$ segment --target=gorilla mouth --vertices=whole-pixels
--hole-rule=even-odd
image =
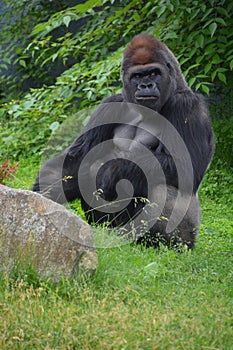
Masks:
[[[156,100],[158,99],[158,96],[152,95],[142,95],[138,96],[135,96],[137,100],[153,100],[151,99]]]

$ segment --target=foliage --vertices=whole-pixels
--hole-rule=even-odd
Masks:
[[[49,84],[47,71],[53,66],[63,66],[63,70],[69,70],[69,65],[76,63],[75,73],[89,71],[84,78],[96,81],[96,73],[89,68],[95,63],[106,59],[111,53],[124,46],[135,34],[146,31],[154,34],[163,40],[171,49],[179,59],[185,75],[189,83],[197,89],[201,87],[204,92],[209,92],[208,86],[211,82],[224,84],[230,81],[230,72],[233,67],[233,22],[231,14],[233,9],[233,2],[212,0],[207,3],[189,0],[184,3],[180,0],[139,2],[135,0],[125,1],[104,1],[90,0],[65,9],[61,2],[59,11],[48,18],[49,14],[55,12],[51,4],[26,1],[14,1],[9,9],[3,16],[4,23],[2,35],[4,42],[11,41],[7,51],[3,56],[8,63],[14,60],[22,69],[22,80],[27,79],[30,74]],[[103,79],[109,68],[115,76],[119,71],[119,62],[110,61],[105,63],[102,73]],[[19,15],[15,21],[7,21],[6,16],[10,17],[17,8]],[[25,33],[31,33],[30,42],[26,38]],[[32,23],[37,23],[41,18],[42,22],[32,28]],[[87,92],[96,95],[94,87]],[[82,80],[78,73],[76,82]],[[13,31],[14,35],[15,40],[11,40]],[[13,58],[16,50],[17,58]]]
[[[120,45],[124,44],[132,36],[131,31],[138,33],[146,30],[158,36],[165,41],[179,59],[185,75],[189,78],[190,85],[195,85],[197,90],[201,85],[204,91],[208,91],[207,83],[219,81],[225,83],[229,74],[233,67],[233,22],[231,14],[233,10],[233,4],[226,1],[217,2],[213,0],[200,5],[199,1],[186,1],[173,0],[154,2],[150,1],[145,4],[138,4],[138,1],[119,1],[109,6],[103,2],[103,9],[98,11],[98,19],[96,19],[94,8],[99,1],[90,1],[83,5],[78,5],[53,15],[48,22],[37,25],[32,33],[36,38],[32,45],[33,52],[41,48],[38,58],[42,64],[48,61],[54,61],[59,57],[65,61],[70,54],[77,58],[84,55],[88,55],[88,59],[98,60],[98,54],[115,49],[116,43],[115,38],[121,38]],[[82,33],[72,34],[69,30],[70,23],[86,16],[92,12],[93,18],[83,29]],[[56,42],[49,45],[48,41],[49,35],[53,29],[64,24],[68,32],[62,37],[58,38]],[[97,43],[100,38],[103,48],[99,53]],[[87,6],[94,3],[91,9]],[[109,45],[107,50],[105,44]],[[205,84],[201,83],[204,79]]]
[[[162,14],[160,19],[163,23],[164,32],[164,40],[168,39],[169,46],[176,54],[179,60],[185,76],[188,80],[189,85],[193,86],[197,89],[201,88],[203,92],[209,93],[208,85],[211,83],[220,84],[232,83],[230,77],[233,66],[233,35],[232,30],[233,26],[233,22],[231,14],[233,10],[233,3],[226,1],[219,2],[214,0],[208,2],[192,1],[190,0],[185,2],[179,1],[171,1],[170,14],[168,14],[167,2],[160,5],[160,11]],[[166,21],[170,24],[171,20],[175,30],[170,26],[166,26]]]
[[[19,43],[21,34],[24,40],[20,51],[13,39],[3,55],[11,61],[11,53],[17,51],[17,59],[23,71],[21,76],[22,84],[27,78],[28,74],[37,76],[40,82],[49,83],[46,79],[48,67],[63,65],[66,70],[57,79],[55,84],[31,90],[23,99],[16,99],[10,102],[3,103],[0,107],[1,154],[3,158],[17,159],[22,153],[30,154],[41,153],[44,145],[51,134],[67,117],[78,109],[84,109],[110,95],[120,91],[119,76],[123,48],[134,34],[145,31],[156,35],[166,42],[178,57],[189,83],[197,88],[201,86],[204,91],[208,92],[208,84],[213,81],[217,83],[227,79],[232,65],[232,19],[230,15],[233,6],[231,2],[222,1],[217,7],[213,1],[199,6],[198,1],[190,1],[184,3],[177,0],[152,2],[124,1],[103,2],[91,0],[65,9],[64,6],[45,21],[35,26],[32,31],[31,23],[37,23],[40,18],[46,19],[44,12],[54,12],[53,8],[48,9],[44,3],[39,18],[38,3],[26,1],[13,1],[16,8],[20,10],[16,22],[7,21],[3,31],[5,43],[11,39],[14,32]],[[31,32],[29,45],[25,47],[25,31]],[[76,63],[68,68],[71,56]],[[2,16],[9,19],[12,9]],[[78,31],[73,30],[74,23],[79,27]],[[213,60],[215,54],[219,56],[219,60]],[[55,36],[53,31],[60,30]]]
[[[222,165],[223,165],[231,169],[233,168],[233,161],[232,157],[233,151],[233,136],[232,132],[233,128],[233,116],[232,114],[229,118],[223,117],[221,119],[213,121],[216,142],[217,144],[215,157],[217,161],[221,161]]]
[[[220,203],[223,197],[226,204],[230,206],[233,206],[233,185],[232,170],[225,166],[225,162],[217,159],[216,155],[213,163],[205,176],[204,180],[201,186],[201,191],[206,197],[210,198],[216,202],[216,203]]]
[[[53,95],[53,92],[49,97],[47,89],[42,88],[34,91],[33,95],[29,94],[22,100],[14,100],[7,104],[3,104],[0,110],[1,119],[0,124],[1,146],[1,157],[8,156],[8,158],[15,159],[22,153],[30,155],[41,152],[45,142],[50,135],[54,127],[53,122],[61,122],[67,117],[62,94],[58,97]]]
[[[10,160],[8,160],[4,162],[0,165],[0,184],[5,184],[5,181],[10,178],[14,178],[13,174],[16,172],[18,167],[19,163],[16,163],[12,165],[10,164]]]
[[[233,180],[232,176],[233,162],[232,156],[233,150],[233,137],[232,133],[233,123],[233,116],[231,110],[231,116],[227,118],[224,114],[220,119],[214,119],[213,122],[216,143],[216,147],[215,154],[211,166],[204,179],[202,186],[202,191],[207,197],[211,198],[218,203],[223,197],[226,204],[233,206]]]
[[[55,3],[51,1],[41,0],[10,0],[12,1],[5,0],[1,5],[0,24],[1,22],[0,41],[0,55],[1,59],[0,64],[0,75],[1,79],[0,84],[0,91],[3,96],[7,96],[11,92],[19,94],[22,90],[26,90],[29,86],[38,87],[42,84],[38,81],[38,77],[45,82],[50,83],[52,82],[52,78],[50,74],[48,74],[49,66],[43,67],[35,66],[31,56],[25,53],[25,48],[30,42],[30,34],[35,24],[41,21],[47,20],[51,14],[58,10],[61,10],[65,8],[64,1],[60,0]]]

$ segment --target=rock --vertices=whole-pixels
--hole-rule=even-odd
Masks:
[[[91,274],[96,270],[98,261],[96,251],[94,247],[93,236],[90,226],[77,216],[73,214],[64,207],[48,199],[37,193],[26,190],[18,190],[10,188],[6,186],[0,185],[0,269],[3,271],[10,271],[16,262],[30,262],[31,266],[35,269],[40,277],[50,278],[53,282],[58,282],[63,276],[67,278],[83,273]]]

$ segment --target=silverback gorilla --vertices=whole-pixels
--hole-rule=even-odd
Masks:
[[[124,51],[122,67],[123,85],[123,92],[109,97],[96,109],[83,131],[65,152],[47,161],[41,169],[32,189],[41,193],[55,201],[61,203],[79,198],[89,222],[101,223],[107,222],[113,227],[121,227],[123,232],[130,232],[136,241],[147,245],[158,246],[160,242],[170,245],[183,244],[193,249],[200,224],[200,208],[197,195],[198,189],[211,160],[214,150],[214,139],[207,107],[202,96],[193,92],[186,83],[176,59],[169,48],[151,35],[141,34],[134,38]]]

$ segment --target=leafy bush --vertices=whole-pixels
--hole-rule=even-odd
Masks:
[[[232,207],[233,203],[233,185],[232,172],[224,166],[222,162],[218,160],[217,165],[215,162],[208,171],[201,186],[201,194],[207,198],[219,203],[224,201],[224,204],[229,205]]]
[[[2,41],[8,48],[7,52],[3,44],[2,53],[5,61],[11,64],[13,59],[15,64],[21,67],[22,82],[14,76],[9,77],[10,82],[15,77],[20,87],[30,76],[43,81],[49,83],[47,71],[56,63],[56,67],[62,65],[64,70],[68,70],[71,64],[83,62],[82,67],[87,73],[87,77],[91,80],[96,80],[95,72],[89,69],[92,65],[109,57],[111,53],[124,46],[135,34],[146,31],[154,34],[164,40],[179,59],[188,82],[197,89],[201,88],[205,92],[209,91],[208,85],[212,82],[225,84],[230,81],[230,72],[233,67],[233,22],[231,14],[233,10],[233,3],[225,0],[218,4],[213,0],[203,3],[189,0],[184,3],[180,0],[139,2],[135,0],[102,1],[92,0],[66,8],[61,4],[58,11],[53,13],[56,7],[43,1],[38,5],[27,0],[19,1],[14,0],[9,8],[2,16],[3,20]],[[106,68],[111,67],[110,71],[118,74],[119,70],[118,62],[111,62],[103,67],[103,72],[107,72]],[[17,10],[17,20],[12,21],[11,14]],[[33,28],[32,23],[38,23],[41,18],[42,22],[38,24]],[[88,94],[92,95],[92,90],[88,90]],[[28,32],[31,36],[28,42]],[[15,52],[18,58],[14,59]],[[54,14],[48,18],[50,13]],[[2,67],[4,71],[4,63]]]
[[[210,168],[205,176],[204,181],[201,188],[201,192],[209,198],[213,199],[217,202],[224,200],[225,204],[233,205],[233,180],[232,176],[233,162],[232,153],[233,155],[233,136],[232,132],[233,126],[233,115],[231,109],[231,116],[227,118],[223,113],[220,119],[215,118],[213,121],[213,126],[215,135],[216,147],[215,154]]]
[[[233,7],[233,3],[225,1],[215,7],[213,1],[200,5],[198,1],[189,0],[184,3],[178,0],[152,2],[124,1],[105,1],[89,0],[84,3],[56,12],[46,21],[35,26],[32,32],[29,45],[18,53],[18,60],[25,71],[22,81],[28,73],[33,73],[43,80],[47,72],[47,67],[53,67],[61,63],[68,68],[58,78],[53,85],[47,86],[32,90],[21,99],[16,99],[8,103],[3,103],[0,107],[1,154],[4,159],[17,159],[23,154],[42,153],[43,148],[51,134],[66,118],[80,109],[84,109],[99,102],[105,97],[120,91],[120,69],[123,49],[134,34],[145,31],[152,33],[164,40],[179,59],[189,84],[208,92],[208,85],[213,82],[222,84],[226,81],[230,81],[230,72],[233,62],[233,20],[230,14]],[[80,20],[84,21],[77,34],[72,31],[72,25]],[[10,40],[15,23],[12,28],[8,26],[6,31]],[[68,67],[69,57],[73,57],[76,63],[72,67]],[[55,38],[53,32],[60,28],[62,33]],[[23,26],[23,17],[19,16],[18,26]],[[18,2],[23,6],[29,6],[29,1]],[[28,22],[31,13],[27,10]],[[38,67],[43,71],[42,75]]]
[[[232,156],[233,152],[233,132],[232,134],[233,126],[233,114],[230,118],[222,117],[222,118],[218,120],[214,120],[213,124],[214,128],[216,143],[217,144],[215,154],[215,163],[217,166],[218,162],[219,162],[230,170],[231,169],[233,168],[233,160]]]
[[[62,122],[66,117],[66,106],[64,106],[64,99],[61,93],[60,97],[52,93],[48,95],[49,89],[42,88],[34,91],[31,94],[27,94],[23,100],[14,100],[7,104],[3,104],[0,108],[1,121],[0,123],[1,145],[2,149],[1,150],[2,158],[13,158],[17,159],[21,153],[29,155],[34,153],[41,152],[46,141],[50,135],[53,127],[52,124],[55,120],[58,123]]]
[[[52,1],[40,0],[41,1],[36,0],[32,1],[28,0],[14,0],[8,1],[1,1],[0,21],[1,25],[0,38],[0,55],[1,59],[0,64],[0,74],[1,78],[0,85],[0,92],[3,96],[7,97],[11,91],[15,97],[15,93],[17,94],[28,89],[28,86],[39,87],[43,85],[43,83],[50,83],[54,80],[52,80],[51,71],[49,66],[43,67],[36,65],[30,54],[25,52],[25,47],[30,43],[31,39],[30,35],[34,26],[41,21],[48,20],[51,14],[59,9],[62,10],[67,6],[68,1],[59,1],[59,4]]]
[[[188,76],[190,85],[196,84],[196,88],[204,85],[199,81],[212,82],[218,81],[226,83],[228,74],[233,67],[233,36],[232,31],[233,25],[232,16],[233,4],[223,0],[217,7],[214,0],[201,4],[197,1],[187,1],[173,0],[165,3],[160,1],[143,3],[136,1],[112,1],[112,6],[106,2],[90,1],[56,13],[45,23],[41,23],[34,28],[33,33],[35,39],[29,49],[35,54],[39,62],[45,63],[49,61],[54,61],[60,58],[65,62],[70,54],[76,57],[84,57],[95,61],[105,53],[115,50],[117,45],[116,37],[122,47],[132,37],[132,33],[139,33],[145,30],[156,35],[166,42],[179,59],[184,71],[185,76]],[[72,34],[69,29],[71,22],[90,16],[90,12],[92,16],[83,28],[82,33]],[[49,42],[51,31],[60,26],[65,26],[68,31],[54,42]],[[96,14],[96,8],[97,4],[103,4],[102,9],[97,8],[98,18]],[[96,44],[101,38],[102,48]],[[204,91],[207,92],[207,86],[203,86]]]

